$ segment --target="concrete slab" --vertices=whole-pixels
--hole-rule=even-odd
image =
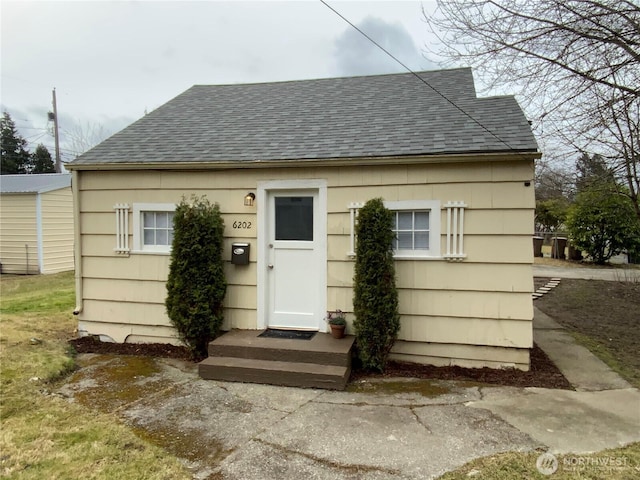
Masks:
[[[221,463],[219,468],[220,478],[231,480],[260,479],[296,480],[301,479],[328,480],[407,480],[406,475],[387,469],[380,469],[369,467],[349,465],[343,462],[345,458],[344,454],[335,460],[328,460],[301,453],[291,452],[277,445],[272,445],[260,440],[252,440],[241,449],[234,452]]]
[[[352,391],[341,392],[200,380],[192,363],[175,360],[132,357],[79,355],[82,367],[58,393],[72,401],[115,414],[141,437],[166,449],[185,463],[196,479],[217,478],[260,480],[271,478],[290,480],[302,478],[328,479],[401,480],[434,478],[473,459],[509,450],[529,450],[548,444],[554,452],[580,452],[600,450],[640,439],[640,394],[634,389],[599,392],[584,392],[480,386],[463,382],[404,379],[383,379],[357,383]],[[557,333],[554,329],[537,331]]]
[[[483,400],[468,403],[471,407],[488,409],[521,431],[528,434],[534,439],[548,446],[552,453],[588,453],[640,441],[640,392],[636,389],[617,390],[597,392],[580,392],[534,388],[520,389],[507,389],[498,388],[486,390]]]
[[[324,390],[286,387],[248,383],[221,382],[212,382],[238,398],[259,407],[290,413],[296,410],[305,404],[323,395]]]
[[[403,475],[408,478],[433,478],[474,458],[508,450],[531,449],[539,445],[503,421],[486,411],[479,411],[459,405],[437,405],[413,408],[381,405],[346,405],[311,402],[259,436],[258,440],[288,452],[329,462],[336,459],[343,468],[384,472],[394,475]]]

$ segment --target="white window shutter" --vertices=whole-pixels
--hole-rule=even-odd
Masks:
[[[129,204],[117,204],[113,207],[116,214],[116,246],[113,250],[119,254],[129,254],[130,250],[129,245]]]
[[[360,208],[364,206],[364,203],[353,202],[348,205],[350,213],[350,250],[347,254],[350,258],[355,258],[356,255],[355,250],[355,242],[356,238],[355,233],[355,229],[357,221],[358,212]]]
[[[443,206],[447,209],[447,223],[446,246],[446,251],[444,258],[451,261],[461,261],[467,256],[464,252],[464,213],[467,206],[464,202],[458,201],[450,201]]]

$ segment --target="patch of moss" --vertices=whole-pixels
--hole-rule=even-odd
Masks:
[[[84,368],[75,373],[72,382],[79,383],[86,381],[93,382],[96,386],[83,388],[73,395],[81,404],[107,412],[111,412],[127,404],[134,402],[172,386],[171,382],[157,378],[156,374],[160,372],[160,368],[153,358],[132,356],[112,357],[98,355],[82,362]]]
[[[199,465],[216,465],[235,450],[226,448],[222,443],[212,438],[206,432],[195,429],[190,429],[187,431],[183,431],[175,427],[175,423],[168,424],[155,424],[151,425],[147,424],[143,427],[131,427],[131,430],[140,438],[150,443],[163,448],[173,455]]]
[[[412,394],[415,393],[425,397],[435,397],[446,394],[451,392],[451,388],[428,380],[420,380],[418,381],[391,381],[369,382],[351,384],[347,386],[347,391],[357,393],[368,393],[380,395],[392,395],[402,393]]]

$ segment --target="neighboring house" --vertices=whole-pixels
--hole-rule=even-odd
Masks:
[[[74,269],[74,251],[73,200],[70,174],[27,174],[22,175],[0,175],[0,260],[2,273],[24,274],[55,273]]]
[[[76,228],[79,331],[123,342],[178,342],[164,307],[172,230],[172,212],[183,196],[202,195],[219,204],[226,224],[224,257],[228,260],[225,329],[291,328],[326,331],[326,310],[342,309],[352,315],[354,260],[354,224],[359,206],[371,198],[382,197],[397,219],[396,265],[402,327],[393,351],[393,358],[429,364],[529,368],[529,350],[532,346],[532,230],[534,215],[534,160],[541,157],[529,125],[513,96],[477,98],[470,68],[418,73],[430,87],[411,73],[242,85],[194,86],[67,165],[73,174],[77,207]],[[248,264],[232,264],[232,243],[249,244]]]

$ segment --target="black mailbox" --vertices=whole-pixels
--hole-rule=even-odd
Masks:
[[[246,243],[233,243],[232,248],[231,263],[237,265],[244,265],[249,264],[250,244]]]

